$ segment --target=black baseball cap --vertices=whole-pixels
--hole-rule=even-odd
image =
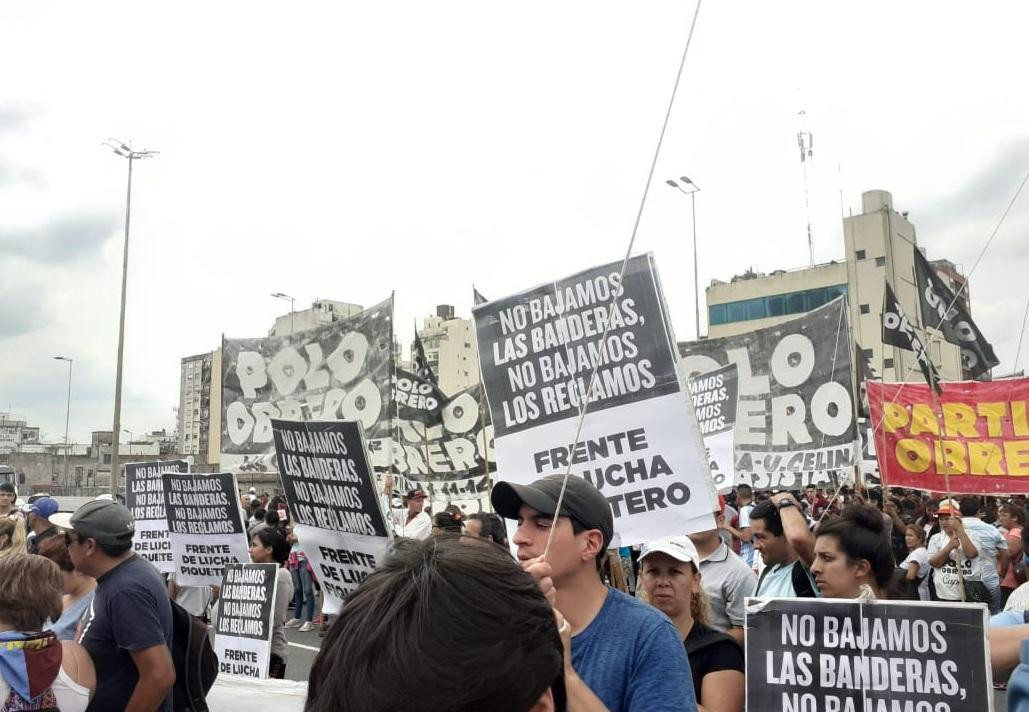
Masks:
[[[491,499],[495,512],[508,519],[517,519],[520,507],[524,504],[545,515],[555,515],[562,485],[565,478],[563,474],[552,474],[525,485],[504,481],[494,483]],[[569,474],[559,516],[574,518],[586,528],[599,530],[604,536],[604,551],[608,548],[613,536],[613,519],[608,502],[594,486],[581,477]]]

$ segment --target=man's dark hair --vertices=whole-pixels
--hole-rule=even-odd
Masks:
[[[745,496],[752,496],[753,491],[750,485],[744,484],[739,484],[736,489],[737,494],[741,494]]]
[[[765,521],[765,527],[775,536],[782,536],[784,532],[780,515],[776,505],[770,500],[765,500],[755,505],[750,515],[750,520],[759,519]]]
[[[267,513],[265,509],[259,507],[253,511],[253,517],[258,521],[264,521]]]
[[[959,507],[960,512],[963,517],[975,517],[982,508],[982,503],[980,499],[976,497],[966,497],[960,500]]]
[[[132,548],[132,542],[113,543],[97,541],[97,547],[107,556],[113,558],[117,558]]]
[[[5,492],[16,495],[16,490],[15,486],[11,483],[7,481],[0,483],[0,492]]]
[[[277,527],[280,523],[280,517],[277,511],[272,509],[270,509],[265,512],[264,520],[267,525],[271,527]]]
[[[507,540],[507,531],[502,519],[497,514],[486,512],[477,512],[469,515],[469,519],[474,519],[481,522],[481,537],[490,539],[497,544],[504,544]]]
[[[253,537],[259,540],[263,547],[272,548],[272,557],[275,562],[284,566],[289,556],[290,547],[282,533],[276,527],[268,527],[254,533]]]
[[[311,667],[305,712],[372,712],[407,709],[459,712],[526,712],[550,688],[554,692],[556,709],[564,710],[563,648],[552,610],[533,578],[521,569],[502,548],[467,537],[450,536],[420,541],[403,540],[349,597]]]

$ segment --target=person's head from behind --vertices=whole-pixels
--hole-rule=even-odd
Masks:
[[[613,536],[613,518],[607,500],[594,486],[581,477],[569,475],[559,515],[555,517],[564,475],[553,474],[524,485],[502,481],[493,486],[492,501],[495,511],[502,516],[519,522],[512,541],[517,548],[517,559],[524,561],[542,556],[553,528],[553,536],[547,558],[552,568],[552,578],[559,589],[561,581],[588,575],[599,576],[600,567]]]
[[[465,523],[465,533],[469,535],[490,540],[497,544],[506,545],[507,541],[507,532],[503,520],[495,514],[487,512],[477,512],[470,515]]]
[[[736,496],[737,502],[741,505],[749,503],[753,501],[753,492],[750,485],[741,484],[736,487]]]
[[[267,514],[267,511],[263,508],[259,507],[253,510],[253,516],[256,522],[264,522]]]
[[[264,521],[269,527],[275,527],[279,526],[281,520],[279,514],[276,510],[272,509],[268,509],[265,514]]]
[[[56,621],[62,613],[62,577],[56,565],[44,557],[18,553],[0,559],[0,630],[10,630],[22,632],[40,632],[48,619]]]
[[[895,569],[895,562],[882,515],[877,508],[869,505],[854,505],[847,508],[840,517],[822,522],[816,531],[815,556],[811,569],[822,596],[832,598],[857,598],[863,585],[871,586],[873,590],[884,591],[891,580]]]
[[[51,536],[41,542],[38,548],[38,554],[54,562],[60,571],[62,578],[62,593],[69,594],[74,592],[82,581],[84,575],[76,571],[69,552],[68,543],[65,536]]]
[[[17,520],[9,517],[0,518],[0,552],[4,552],[16,546],[20,543],[24,551],[24,535],[18,537],[18,528],[23,525]]]
[[[541,712],[564,709],[563,649],[552,609],[533,580],[499,547],[469,544],[468,537],[446,537],[421,541],[403,540],[350,596],[323,643],[310,672],[306,712],[369,712],[409,709],[461,712]]]
[[[960,513],[962,517],[976,517],[982,514],[983,510],[982,500],[977,497],[965,497],[960,500],[959,507]]]
[[[918,525],[908,525],[905,530],[905,544],[909,552],[913,551],[925,545],[925,531],[923,527]]]
[[[252,563],[276,563],[284,566],[290,554],[290,547],[285,537],[277,528],[269,527],[259,530],[252,536],[249,551]]]
[[[446,510],[436,513],[433,517],[432,535],[437,536],[448,534],[461,534],[463,531],[463,525],[464,517],[459,508],[455,511],[448,507]]]
[[[701,587],[701,576],[698,568],[700,557],[690,538],[679,536],[649,542],[643,546],[640,555],[640,580],[648,601],[674,621],[687,610],[693,619],[703,624],[708,622],[708,609],[706,597]]]
[[[131,554],[135,524],[130,512],[123,504],[110,500],[93,500],[80,507],[74,514],[58,513],[51,517],[50,522],[65,530],[65,540],[69,555],[76,570],[88,576],[100,577]]]
[[[770,500],[764,500],[756,505],[751,513],[751,530],[754,547],[761,553],[763,561],[767,564],[787,564],[796,556],[785,535],[779,511],[774,503]]]

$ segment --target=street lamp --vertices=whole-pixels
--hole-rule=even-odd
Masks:
[[[119,488],[118,480],[121,403],[125,317],[131,207],[132,171],[134,160],[150,158],[159,154],[159,151],[135,151],[123,142],[112,138],[102,143],[117,155],[128,160],[128,169],[124,245],[118,344],[116,370],[116,381],[111,459],[111,470],[110,491],[112,495],[118,494]]]
[[[64,440],[64,472],[63,477],[65,486],[69,485],[69,432],[70,410],[70,402],[72,375],[73,359],[59,355],[52,358],[56,360],[68,362],[68,383],[66,407],[66,424]]]
[[[700,298],[699,289],[696,228],[695,195],[701,189],[691,180],[685,176],[681,176],[678,181],[671,179],[666,180],[667,184],[684,194],[689,195],[691,199],[692,229],[693,235],[694,276],[695,288],[695,319],[696,337],[699,341],[700,336],[699,303]]]
[[[271,293],[270,297],[288,300],[290,303],[290,312],[291,322],[290,339],[292,340],[295,329],[295,321],[294,298],[281,292]]]

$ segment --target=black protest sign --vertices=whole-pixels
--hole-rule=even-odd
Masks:
[[[441,409],[447,399],[433,381],[421,377],[413,373],[397,368],[392,378],[393,386],[392,393],[396,408],[397,417],[404,420],[410,420],[433,424],[439,421]]]
[[[687,376],[704,373],[734,362],[739,370],[739,394],[734,435],[735,469],[739,480],[761,488],[802,486],[810,481],[823,481],[839,473],[851,472],[856,461],[854,442],[857,436],[854,416],[851,370],[852,355],[845,302],[841,296],[826,305],[778,325],[732,336],[678,344]]]
[[[278,564],[233,564],[226,566],[220,588],[215,627],[215,648],[219,661],[219,673],[260,679],[267,677],[275,606]]]
[[[992,681],[986,636],[988,609],[972,604],[912,602],[747,598],[746,609],[747,711],[788,710],[798,712],[980,712],[993,709]]]
[[[174,572],[174,561],[168,531],[165,507],[164,472],[188,473],[189,465],[184,459],[142,463],[128,463],[124,466],[126,486],[125,503],[132,515],[136,525],[132,548],[137,554],[153,563],[163,573]]]
[[[481,367],[497,438],[578,416],[586,396],[594,368],[600,366],[588,396],[590,413],[679,391],[679,382],[671,356],[675,347],[667,341],[666,318],[649,254],[630,259],[624,277],[620,278],[621,263],[612,263],[473,308]]]
[[[217,585],[227,564],[249,562],[249,550],[234,474],[224,473],[207,475],[163,473],[166,502],[166,516],[175,564],[176,582],[183,586],[204,585]]]
[[[241,467],[253,460],[272,466],[268,458],[273,452],[271,419],[330,420],[339,419],[360,421],[369,435],[388,434],[392,410],[390,403],[390,381],[393,369],[392,328],[392,298],[351,317],[343,319],[290,336],[224,340],[222,360],[222,468]]]
[[[339,532],[385,537],[387,531],[366,453],[360,424],[355,422],[297,422],[273,420],[273,428],[280,476],[290,509],[296,523]]]
[[[738,385],[737,368],[735,364],[731,364],[707,373],[697,375],[690,379],[688,385],[691,399],[695,409],[701,434],[705,436],[732,430],[736,420]]]

